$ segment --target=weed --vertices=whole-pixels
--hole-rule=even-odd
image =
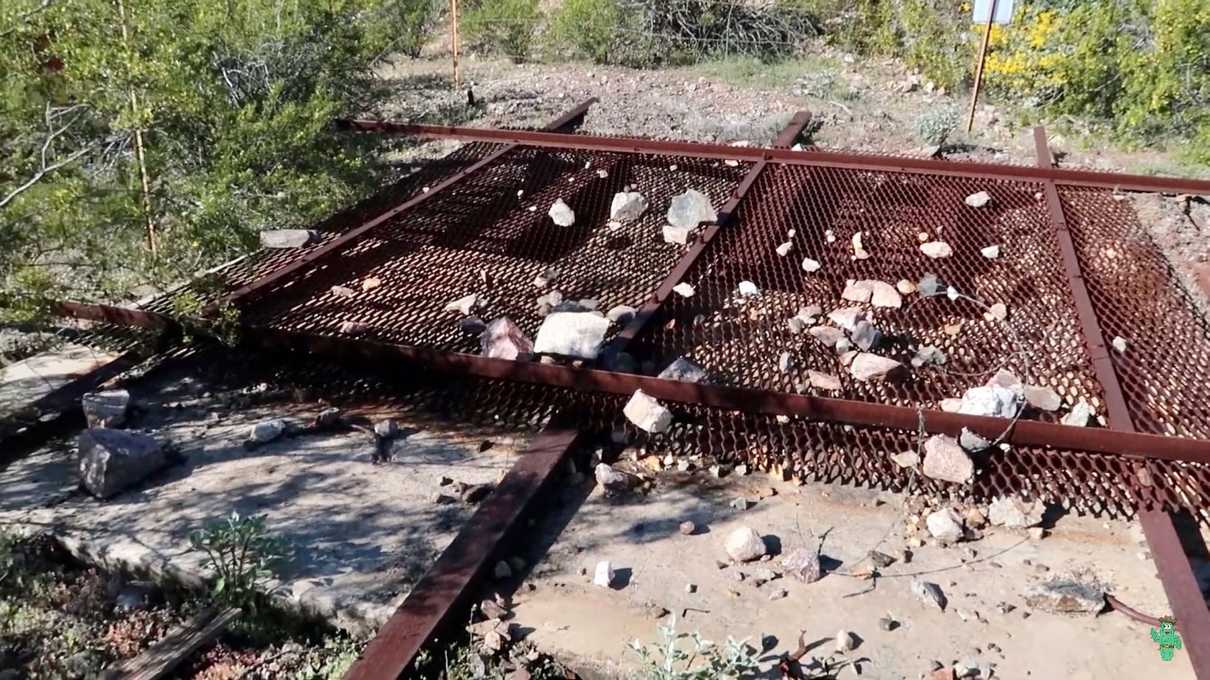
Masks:
[[[191,547],[205,553],[207,565],[214,574],[212,596],[222,603],[255,611],[260,587],[273,576],[272,567],[286,556],[285,544],[281,539],[269,535],[263,517],[242,517],[234,511],[227,518],[212,523],[202,530],[193,533],[190,537]]]
[[[915,125],[917,137],[926,144],[937,146],[945,144],[951,134],[958,124],[958,116],[957,111],[951,108],[936,108],[928,111],[917,118]]]
[[[648,680],[738,680],[756,677],[759,670],[757,662],[757,652],[743,641],[736,641],[730,637],[722,648],[711,642],[702,638],[699,633],[677,633],[675,617],[667,624],[659,627],[660,641],[653,645],[644,645],[636,638],[629,647],[639,658],[641,665],[641,677]]]
[[[503,53],[516,62],[523,62],[529,58],[535,34],[541,19],[538,0],[483,0],[462,18],[462,27],[469,45],[484,51]]]

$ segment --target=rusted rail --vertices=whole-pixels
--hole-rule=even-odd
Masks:
[[[1139,507],[1139,519],[1181,634],[1197,678],[1210,678],[1210,613],[1170,515],[1154,507]],[[1130,411],[1107,348],[1104,335],[1086,285],[1055,181],[1051,179],[1045,182],[1046,203],[1060,248],[1071,291],[1074,297],[1081,328],[1096,374],[1105,394],[1110,435],[1126,437],[1136,434]],[[1041,126],[1034,128],[1037,162],[1040,167],[1049,168],[1053,163],[1045,129]],[[1136,474],[1135,479],[1123,479],[1124,484],[1139,486],[1147,474]],[[1147,460],[1141,460],[1135,472],[1146,470]]]
[[[957,162],[929,159],[808,150],[798,151],[758,147],[740,147],[717,144],[657,140],[629,137],[602,137],[451,126],[408,124],[366,120],[343,120],[336,122],[341,128],[352,131],[504,143],[525,146],[621,153],[644,153],[754,162],[762,160],[790,165],[838,167],[877,171],[1029,181],[1050,180],[1060,184],[1140,191],[1205,194],[1210,192],[1210,180],[1192,179],[974,162]]]

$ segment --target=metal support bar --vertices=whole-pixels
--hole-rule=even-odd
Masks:
[[[228,303],[234,304],[289,278],[320,260],[333,255],[353,245],[374,229],[416,206],[421,204],[494,163],[519,146],[514,143],[509,143],[477,162],[443,180],[428,191],[393,207],[337,237],[331,241],[310,251],[292,263],[235,290],[225,298]],[[545,129],[552,131],[578,124],[596,99],[592,98],[581,103],[550,123]]]
[[[1139,507],[1139,518],[1162,584],[1170,604],[1196,676],[1204,680],[1210,679],[1210,613],[1176,531],[1172,518],[1168,513],[1153,507]],[[1044,183],[1047,205],[1060,247],[1065,269],[1077,308],[1082,333],[1092,356],[1094,370],[1104,392],[1108,411],[1108,422],[1111,434],[1124,437],[1136,434],[1126,401],[1105,344],[1102,332],[1086,286],[1055,182],[1051,180]],[[1048,146],[1045,129],[1041,126],[1033,128],[1038,166],[1046,168],[1053,166],[1053,157]],[[1139,468],[1145,467],[1145,461],[1140,461]]]
[[[648,139],[643,138],[582,136],[545,132],[501,130],[466,127],[391,123],[385,121],[339,120],[335,122],[340,128],[352,131],[508,143],[526,146],[619,153],[641,153],[756,162],[763,159],[780,164],[848,168],[881,172],[895,172],[1036,182],[1050,179],[1060,184],[1138,191],[1202,194],[1210,193],[1210,181],[1193,179],[971,162],[959,162],[906,157],[888,157],[854,153],[811,150],[795,151],[790,150]]]

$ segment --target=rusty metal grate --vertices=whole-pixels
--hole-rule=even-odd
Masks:
[[[1053,387],[1069,406],[1082,398],[1099,405],[1100,391],[1084,352],[1058,253],[1036,183],[784,166],[765,172],[740,210],[736,227],[727,230],[685,279],[697,289],[692,298],[674,297],[665,304],[661,315],[633,347],[666,362],[681,354],[694,358],[722,382],[756,388],[809,392],[807,369],[839,376],[843,390],[822,395],[931,408],[986,380],[1002,367],[1030,382]],[[895,337],[890,355],[908,365],[918,345],[935,345],[948,356],[945,365],[916,369],[909,380],[896,383],[864,383],[851,379],[834,351],[805,333],[793,334],[786,323],[800,308],[817,303],[826,312],[847,306],[873,310],[882,332]],[[1006,323],[985,318],[987,307],[967,300],[904,294],[901,309],[875,309],[868,304],[845,301],[840,297],[848,280],[919,281],[927,272],[986,305],[1004,303],[1010,311]],[[955,251],[953,257],[932,260],[919,250],[921,234],[947,242]],[[977,209],[964,205],[964,197],[985,190],[993,196],[991,205]],[[850,238],[859,231],[870,259],[856,261]],[[761,288],[760,297],[743,299],[736,289],[746,279]],[[780,372],[777,361],[784,351],[794,356],[794,369]],[[823,265],[816,273],[804,273],[801,262],[808,256]],[[979,249],[1000,244],[1002,256],[987,260]],[[783,258],[774,249],[789,240],[793,249]]]
[[[302,272],[291,286],[250,306],[243,317],[248,323],[295,331],[331,334],[347,321],[367,324],[366,338],[449,351],[478,352],[477,336],[460,331],[458,313],[442,311],[445,303],[476,292],[482,299],[476,313],[486,320],[506,315],[532,337],[541,322],[537,299],[548,291],[534,286],[534,279],[552,267],[559,273],[555,286],[567,300],[594,299],[602,312],[618,304],[639,306],[670,270],[686,247],[663,242],[660,229],[670,197],[690,187],[700,190],[721,206],[747,169],[716,161],[616,154],[554,153],[543,150],[514,150],[488,168],[379,229],[336,258]],[[653,206],[639,220],[614,228],[609,227],[609,202],[626,184],[637,188]],[[554,225],[546,212],[556,199],[563,199],[576,213],[576,223],[568,228]],[[362,281],[379,278],[381,287],[362,293]],[[352,298],[337,296],[333,285],[358,291]]]

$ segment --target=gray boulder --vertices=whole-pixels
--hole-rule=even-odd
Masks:
[[[610,324],[607,318],[597,312],[555,312],[546,317],[538,331],[534,344],[534,352],[541,354],[552,354],[591,360],[596,358]]]
[[[159,442],[144,434],[104,428],[93,428],[85,431],[79,435],[78,469],[80,474],[80,486],[98,498],[109,498],[140,482],[154,473],[168,466],[171,460]]]
[[[127,390],[111,390],[86,394],[81,399],[81,405],[89,428],[103,427],[108,428],[117,428],[125,424],[127,417],[131,396]]]
[[[260,240],[262,247],[273,249],[285,249],[302,247],[318,239],[318,233],[312,230],[298,229],[282,229],[278,230],[265,230],[260,232]]]

